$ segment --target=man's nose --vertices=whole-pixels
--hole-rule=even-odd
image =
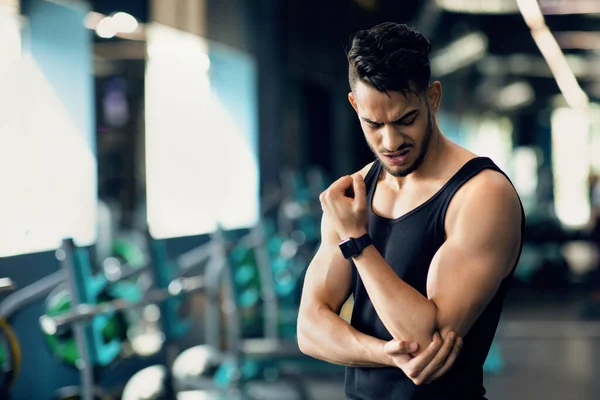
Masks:
[[[403,139],[398,133],[393,125],[385,125],[382,130],[382,144],[385,149],[392,152],[398,149],[402,143]]]

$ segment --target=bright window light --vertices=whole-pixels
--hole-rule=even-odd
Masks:
[[[454,72],[468,66],[481,59],[486,53],[488,46],[488,41],[487,36],[480,32],[472,32],[458,39],[436,53],[431,60],[431,66],[432,72],[435,76],[440,77]]]
[[[511,175],[515,187],[521,196],[526,197],[534,197],[538,186],[538,169],[539,165],[537,152],[535,148],[523,146],[525,147],[514,148],[512,159],[512,168]]]
[[[229,78],[220,81],[238,82],[239,76],[248,76],[246,80],[229,89],[229,103],[221,96],[213,81],[209,44],[200,37],[157,24],[147,27],[148,59],[146,75],[146,168],[148,223],[153,237],[162,238],[197,235],[214,231],[219,225],[226,229],[250,227],[258,221],[258,164],[256,150],[256,129],[251,120],[244,118],[244,111],[255,104],[252,72],[254,67],[251,60],[241,55],[236,63],[214,66],[214,73],[230,74]],[[231,96],[234,103],[231,108]]]
[[[553,74],[562,94],[570,107],[585,110],[589,105],[589,100],[586,93],[581,89],[573,72],[569,65],[565,56],[547,25],[537,0],[516,0],[522,15],[526,23],[530,28],[532,36]]]
[[[507,172],[510,165],[510,157],[512,150],[512,125],[508,119],[502,118],[487,117],[467,124],[471,128],[467,129],[466,144],[467,148],[480,156],[488,157],[494,161],[502,170]]]
[[[509,175],[513,184],[521,199],[524,208],[527,214],[531,211],[535,212],[539,207],[537,195],[539,180],[538,170],[539,168],[539,150],[533,147],[521,146],[513,150],[511,162],[511,169],[506,171]]]
[[[526,106],[532,103],[536,97],[533,89],[530,84],[524,81],[512,83],[501,89],[497,95],[496,105],[503,110],[511,110]]]
[[[115,28],[117,32],[122,33],[133,33],[139,26],[138,22],[135,17],[127,13],[123,12],[116,12],[112,17],[112,21]]]
[[[455,12],[481,14],[508,14],[518,12],[518,9],[515,0],[436,0],[437,5],[445,10]]]
[[[0,0],[0,9],[4,8],[5,9],[10,12],[17,11],[19,10],[20,6],[20,1],[18,0]],[[5,10],[0,10],[1,13]]]
[[[551,119],[552,129],[552,153],[554,184],[555,211],[560,221],[566,226],[579,227],[588,223],[590,216],[589,181],[588,180],[590,168],[589,149],[589,116],[587,112],[580,110],[565,108],[559,108],[553,111]]]
[[[590,153],[589,151],[591,165],[590,166],[593,173],[600,175],[600,106],[597,104],[592,104],[590,114],[591,115],[590,132],[591,135],[590,140]]]
[[[114,37],[118,32],[117,27],[114,21],[111,17],[105,17],[99,21],[96,27],[96,33],[99,37],[107,39]]]
[[[0,52],[2,59],[0,66],[0,108],[3,116],[0,120],[0,186],[2,190],[0,203],[0,257],[53,250],[60,246],[61,239],[72,236],[79,245],[89,245],[95,240],[96,190],[96,164],[87,139],[88,135],[78,128],[48,78],[30,54],[21,52],[20,29],[17,14],[10,17],[3,14],[0,18]]]

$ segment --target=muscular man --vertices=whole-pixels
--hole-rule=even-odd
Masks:
[[[351,92],[348,97],[359,118],[367,143],[375,154],[375,161],[354,175],[341,177],[322,194],[322,243],[307,272],[298,320],[298,343],[303,352],[316,358],[347,366],[345,388],[347,399],[434,400],[484,400],[483,365],[496,331],[508,285],[521,252],[524,217],[519,198],[507,177],[490,159],[478,156],[452,142],[441,133],[436,117],[443,96],[440,82],[430,83],[429,42],[420,34],[405,25],[386,23],[356,34],[348,55]],[[350,294],[354,294],[354,306],[350,325],[337,315]]]

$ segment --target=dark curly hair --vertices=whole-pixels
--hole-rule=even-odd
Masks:
[[[431,46],[428,40],[421,34],[407,25],[395,23],[385,22],[370,29],[358,32],[353,39],[351,47],[347,54],[349,65],[349,81],[352,92],[359,80],[381,92],[396,91],[404,94],[411,93],[422,93],[429,85],[431,71],[429,57]]]

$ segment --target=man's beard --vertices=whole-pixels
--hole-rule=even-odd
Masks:
[[[427,123],[426,132],[420,147],[418,156],[413,163],[404,169],[396,170],[391,169],[384,161],[380,155],[369,145],[370,149],[379,160],[382,165],[387,172],[391,175],[395,177],[405,177],[415,171],[420,167],[424,160],[427,154],[431,140],[432,134],[432,127],[430,115],[430,112],[428,111]]]

